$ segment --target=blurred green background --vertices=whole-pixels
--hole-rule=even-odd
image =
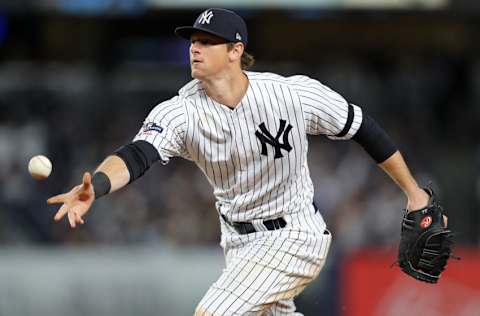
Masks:
[[[197,15],[208,7],[225,7],[236,10],[249,24],[249,52],[256,57],[255,71],[268,71],[285,75],[304,74],[316,78],[371,114],[393,137],[418,181],[424,186],[431,181],[441,197],[460,246],[477,249],[480,239],[480,143],[479,139],[480,87],[480,4],[476,1],[419,0],[333,1],[267,1],[53,0],[0,1],[0,315],[188,315],[222,269],[223,257],[219,244],[219,225],[211,187],[192,163],[175,159],[166,166],[155,165],[145,176],[123,190],[97,201],[82,227],[74,231],[52,220],[56,208],[45,205],[46,199],[77,184],[85,170],[93,170],[104,157],[133,138],[151,108],[172,95],[189,80],[188,42],[173,36],[175,26],[192,24]],[[345,308],[340,297],[342,260],[365,248],[395,251],[405,197],[355,142],[334,142],[320,136],[310,138],[309,162],[318,204],[334,238],[329,261],[320,276],[297,301],[300,310],[307,315],[343,315]],[[46,154],[53,162],[53,173],[46,181],[33,181],[27,171],[28,159],[35,154]]]

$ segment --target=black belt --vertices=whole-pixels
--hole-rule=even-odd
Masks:
[[[257,232],[257,231],[253,224],[249,222],[231,222],[227,219],[225,215],[221,214],[223,215],[221,215],[225,222],[229,224],[231,226],[240,234],[248,234],[252,233]],[[267,228],[266,229],[270,231],[280,229],[285,227],[286,226],[286,222],[284,218],[283,217],[279,217],[279,218],[268,220],[263,221],[263,225]]]
[[[234,228],[239,234],[247,234],[257,232],[257,231],[253,224],[249,222],[230,222],[225,215],[221,214],[224,221]],[[279,217],[279,218],[268,220],[263,221],[263,225],[270,231],[280,229],[286,227],[286,222],[283,217]],[[319,210],[316,205],[314,201],[313,204],[316,214]]]

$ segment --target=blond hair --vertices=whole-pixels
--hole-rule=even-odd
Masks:
[[[243,70],[247,70],[251,68],[254,65],[255,61],[254,56],[244,51],[241,57],[241,67]],[[236,43],[227,43],[227,47],[228,51],[231,51],[233,48],[235,44]]]

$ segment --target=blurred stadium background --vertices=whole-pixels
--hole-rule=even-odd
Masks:
[[[480,195],[480,3],[475,0],[221,0],[0,0],[0,316],[59,315],[189,315],[211,282],[220,274],[223,264],[217,216],[210,186],[193,164],[176,159],[165,167],[159,164],[136,183],[97,202],[81,228],[71,232],[66,223],[54,224],[52,218],[56,208],[47,206],[44,200],[78,183],[84,170],[93,170],[104,157],[134,137],[148,111],[159,102],[174,95],[189,78],[188,43],[173,36],[174,26],[190,24],[205,7],[226,7],[236,10],[248,21],[250,36],[249,52],[258,60],[253,70],[277,72],[285,75],[306,74],[322,81],[371,113],[393,136],[421,184],[432,180],[450,216],[449,224],[458,232],[459,254],[464,260],[452,262],[438,286],[424,285],[404,277],[396,268],[392,268],[405,199],[396,187],[354,142],[333,142],[321,137],[312,138],[309,158],[318,203],[335,238],[328,263],[318,280],[297,299],[298,309],[307,315],[353,316],[440,315],[480,316],[480,216],[478,211]],[[54,168],[50,179],[39,183],[29,177],[26,166],[31,155],[44,154],[51,158]]]

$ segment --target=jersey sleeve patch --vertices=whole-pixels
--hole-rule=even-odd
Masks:
[[[158,124],[154,122],[145,122],[142,127],[138,135],[140,136],[141,135],[150,136],[155,134],[156,133],[162,133],[164,129]]]
[[[143,140],[153,145],[157,150],[160,156],[162,163],[167,163],[171,157],[186,157],[186,151],[183,137],[185,126],[185,113],[183,103],[176,97],[158,104],[148,115],[133,141]]]

